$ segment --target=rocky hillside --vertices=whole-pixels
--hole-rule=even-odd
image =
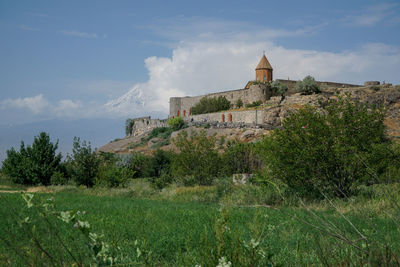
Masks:
[[[339,88],[329,89],[320,94],[306,96],[298,94],[287,96],[282,102],[280,97],[273,97],[258,109],[266,109],[267,115],[262,126],[241,125],[235,128],[229,127],[224,123],[211,123],[201,126],[191,126],[180,131],[187,131],[189,134],[194,131],[198,132],[204,128],[208,135],[216,135],[219,145],[223,146],[233,140],[248,142],[256,140],[269,133],[270,130],[280,126],[284,118],[294,111],[307,105],[312,105],[321,108],[332,98],[336,98],[340,95],[348,95],[355,100],[375,105],[384,105],[387,109],[387,116],[385,122],[388,131],[388,135],[393,138],[400,138],[400,86],[382,85],[378,86],[351,88]],[[176,132],[162,133],[150,136],[149,132],[115,141],[109,143],[101,147],[99,151],[118,153],[128,153],[138,151],[149,153],[158,148],[175,150],[172,139],[177,135],[179,131]]]

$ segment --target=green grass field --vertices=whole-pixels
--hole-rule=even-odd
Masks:
[[[78,210],[87,212],[84,217],[91,225],[91,231],[104,235],[114,254],[119,256],[120,266],[138,266],[142,265],[157,266],[216,266],[222,257],[232,262],[233,266],[264,266],[268,264],[289,266],[306,265],[350,265],[373,264],[384,260],[393,261],[394,267],[399,259],[400,251],[399,216],[394,206],[388,204],[388,200],[382,202],[372,197],[368,200],[349,200],[330,204],[310,203],[304,206],[254,207],[225,206],[220,203],[206,203],[183,201],[144,199],[137,199],[125,196],[98,196],[77,190],[76,192],[38,193],[33,196],[36,204],[54,197],[54,207],[56,211]],[[32,239],[36,235],[43,246],[56,256],[61,249],[59,238],[64,241],[74,254],[82,254],[81,262],[85,263],[87,245],[74,228],[69,225],[49,220],[58,230],[53,232],[34,211],[35,207],[28,209],[20,194],[16,193],[1,193],[0,198],[0,234],[3,238],[0,244],[0,260],[13,266],[28,265],[16,251],[27,251],[32,254],[30,247],[35,245]],[[25,225],[25,232],[20,230],[21,221],[28,216],[31,221]],[[35,256],[40,263],[40,257],[46,257],[43,252]],[[35,224],[34,236],[29,236]],[[65,252],[60,252],[65,258],[69,257]],[[367,239],[359,239],[362,234]],[[7,246],[4,240],[9,241]]]

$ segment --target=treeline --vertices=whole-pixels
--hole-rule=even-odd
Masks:
[[[283,123],[282,128],[275,130],[261,141],[254,143],[244,143],[208,136],[205,131],[193,132],[181,131],[173,141],[179,152],[157,150],[151,155],[136,153],[117,155],[109,153],[98,153],[92,150],[90,144],[75,138],[73,153],[67,156],[65,161],[61,162],[61,156],[56,154],[57,144],[52,144],[47,134],[42,133],[34,139],[32,146],[25,147],[22,142],[19,152],[12,149],[7,152],[7,158],[3,163],[2,172],[17,183],[30,184],[58,184],[73,183],[90,187],[95,185],[112,187],[123,186],[131,179],[147,177],[153,186],[160,189],[171,183],[175,183],[182,186],[201,185],[211,185],[226,177],[239,173],[253,173],[252,183],[260,185],[280,187],[280,191],[305,197],[316,198],[327,195],[341,197],[349,196],[356,193],[358,185],[398,182],[400,175],[400,147],[387,137],[384,124],[385,112],[383,108],[353,102],[346,98],[339,98],[326,104],[324,111],[309,106],[291,114]],[[183,127],[176,117],[170,127]]]

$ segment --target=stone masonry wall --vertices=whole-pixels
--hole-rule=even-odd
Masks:
[[[228,111],[213,113],[194,115],[187,117],[186,121],[192,121],[205,123],[214,122],[238,123],[253,124],[264,124],[266,114],[266,110],[247,110],[243,111]]]
[[[333,82],[321,81],[316,81],[319,86],[320,84],[320,86],[324,84],[328,86],[329,87],[341,88],[343,87],[347,88],[356,87],[360,87],[361,85],[350,84],[344,83]],[[296,80],[290,80],[280,79],[276,79],[276,81],[277,81],[284,84],[288,86],[289,89],[287,94],[292,94],[296,93],[294,90],[294,88],[297,82]]]
[[[176,97],[170,98],[170,111],[169,116],[181,116],[185,117],[190,116],[190,109],[204,97],[215,97],[224,96],[229,101],[233,104],[235,104],[239,98],[242,100],[244,104],[248,104],[259,100],[263,101],[268,100],[270,96],[266,86],[262,84],[256,85],[251,85],[249,89],[241,89],[221,92],[198,96],[190,97]]]
[[[142,117],[133,119],[134,123],[133,127],[132,128],[131,136],[135,136],[143,134],[152,130],[159,127],[166,127],[167,125],[167,120],[153,119],[152,120],[150,116],[146,117]]]

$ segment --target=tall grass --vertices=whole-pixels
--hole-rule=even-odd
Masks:
[[[77,189],[75,193],[61,192],[50,194],[35,194],[34,198],[40,203],[46,203],[47,199],[53,198],[54,214],[59,214],[63,211],[87,212],[81,220],[90,223],[90,231],[104,237],[103,241],[112,249],[109,255],[124,266],[139,264],[151,266],[215,266],[221,262],[230,263],[234,266],[263,266],[279,264],[288,266],[309,265],[339,265],[368,266],[385,265],[394,266],[398,264],[400,252],[399,215],[398,203],[391,201],[399,198],[398,185],[366,188],[356,197],[346,200],[328,200],[321,202],[299,202],[297,206],[256,204],[260,200],[248,199],[247,193],[239,193],[246,190],[258,190],[247,186],[234,187],[224,195],[218,196],[217,187],[170,188],[160,192],[149,187],[140,194],[138,190],[133,197],[129,197],[129,188],[118,195],[116,188],[112,196],[97,188],[89,190]],[[55,217],[49,221],[58,227],[51,228],[39,213],[35,214],[32,209],[26,209],[26,204],[18,194],[1,194],[0,199],[0,236],[4,238],[0,248],[1,262],[11,265],[27,265],[19,253],[23,252],[35,257],[28,259],[34,264],[44,262],[45,254],[36,246],[34,236],[52,256],[58,259],[62,258],[66,265],[75,263],[57,239],[56,232],[69,250],[81,258],[80,263],[93,264],[93,253],[89,248],[87,239],[79,230]],[[21,224],[28,216],[32,222],[24,224],[25,230],[21,231]],[[37,225],[35,234],[31,235],[33,225]],[[243,194],[234,199],[234,192]],[[147,190],[155,190],[150,194],[142,193]],[[136,199],[141,195],[151,199]],[[197,202],[188,196],[198,196]],[[142,180],[140,186],[146,187],[146,183]],[[58,229],[55,233],[48,229]]]

